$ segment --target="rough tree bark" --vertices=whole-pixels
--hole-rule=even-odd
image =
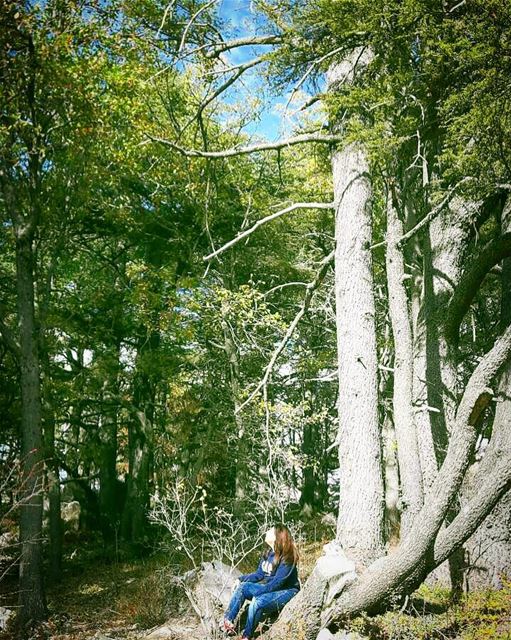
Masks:
[[[160,338],[157,332],[152,332],[148,337],[141,327],[136,363],[136,371],[133,384],[133,409],[128,428],[128,459],[129,467],[126,482],[126,499],[122,515],[122,534],[124,539],[136,545],[144,544],[147,532],[147,514],[149,507],[151,472],[154,446],[155,387],[147,368],[152,356],[158,349]]]
[[[481,588],[501,588],[503,575],[511,576],[511,493],[507,492],[502,499],[466,544],[467,560],[466,564],[465,585],[466,589]],[[467,510],[469,504],[483,492],[480,482],[486,480],[486,473],[491,477],[496,474],[493,466],[498,463],[497,454],[502,465],[502,460],[506,455],[508,476],[511,474],[511,383],[511,363],[508,363],[503,372],[498,389],[498,397],[490,442],[482,460],[471,468],[463,491],[462,510]],[[501,323],[503,327],[511,322],[511,258],[507,258],[502,262],[501,285]],[[511,198],[508,199],[501,218],[501,230],[503,234],[511,232]],[[484,493],[491,494],[490,489]],[[506,477],[504,472],[502,480]]]
[[[381,555],[383,546],[384,498],[382,471],[380,433],[378,417],[378,390],[374,292],[371,249],[372,229],[369,205],[372,193],[366,154],[359,144],[351,143],[332,153],[332,169],[336,210],[335,235],[336,241],[335,264],[336,315],[338,362],[339,402],[338,406],[339,424],[338,442],[339,450],[339,483],[340,487],[337,538],[347,553],[363,563],[369,562]],[[331,92],[339,82],[352,81],[360,55],[359,51],[328,71],[328,80]]]
[[[20,335],[21,359],[20,357],[22,406],[21,418],[22,446],[21,450],[22,466],[22,478],[20,516],[20,531],[21,553],[19,581],[20,592],[19,599],[20,611],[19,615],[20,629],[27,625],[44,619],[46,615],[46,605],[43,587],[42,563],[43,467],[43,452],[41,410],[40,379],[37,331],[35,324],[34,296],[33,249],[33,226],[23,222],[16,224],[17,301]]]

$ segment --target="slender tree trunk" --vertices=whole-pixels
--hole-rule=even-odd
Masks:
[[[16,232],[17,300],[20,337],[21,392],[22,400],[21,422],[22,440],[22,477],[20,519],[20,533],[21,551],[20,570],[19,619],[21,630],[29,623],[36,623],[46,618],[46,604],[43,586],[42,551],[43,481],[43,453],[39,363],[37,333],[34,308],[33,234],[24,230],[23,226],[17,225]]]
[[[389,313],[391,318],[395,350],[394,371],[393,408],[401,486],[401,535],[406,535],[423,503],[423,490],[422,475],[413,406],[413,344],[407,294],[404,282],[405,278],[404,259],[397,242],[403,236],[403,227],[389,193],[387,211],[387,247],[386,260],[389,297]]]
[[[221,310],[222,316],[221,322],[224,338],[224,347],[229,365],[229,382],[232,402],[237,444],[236,449],[235,490],[235,497],[234,506],[235,512],[241,515],[247,498],[250,494],[250,475],[248,469],[248,448],[249,435],[245,431],[243,421],[238,411],[239,404],[240,382],[240,374],[238,353],[236,348],[228,321],[226,308],[223,305]]]
[[[117,409],[116,404],[118,395],[119,375],[118,371],[119,365],[120,342],[118,342],[113,351],[111,373],[108,380],[103,384],[103,397],[107,404],[104,409],[99,426],[100,452],[99,478],[100,480],[99,501],[101,528],[105,541],[112,542],[115,538],[119,525],[120,509],[117,470]]]

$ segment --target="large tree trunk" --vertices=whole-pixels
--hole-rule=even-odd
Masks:
[[[339,396],[338,410],[339,422],[338,442],[339,450],[339,505],[337,531],[337,539],[348,553],[365,564],[381,555],[383,547],[384,503],[380,432],[378,420],[378,392],[375,308],[371,250],[372,233],[370,201],[372,195],[367,157],[360,144],[352,143],[332,153],[332,169],[335,203],[335,237],[336,241],[335,264],[336,319]],[[355,51],[351,57],[329,69],[328,81],[331,92],[340,83],[353,81],[358,63],[364,64],[360,51]]]
[[[20,516],[20,531],[21,553],[19,581],[19,622],[22,629],[29,623],[37,623],[46,617],[46,605],[43,587],[42,563],[43,463],[39,357],[34,308],[33,233],[26,230],[23,224],[16,226],[17,301],[20,335],[20,356],[22,405],[21,418],[22,446],[22,478]]]
[[[465,581],[466,588],[501,588],[503,576],[511,576],[511,493],[508,493],[496,507],[472,537],[467,541],[466,548],[467,557]],[[511,437],[506,437],[506,431],[509,432],[511,423],[511,362],[506,366],[499,384],[498,397],[490,443],[485,457],[491,455],[494,450],[508,451],[508,456],[511,457]],[[511,257],[503,260],[501,279],[501,322],[503,327],[511,322]],[[480,467],[484,464],[484,457],[482,462],[476,464],[470,471],[464,493],[463,503],[472,499],[482,490],[479,481]],[[511,232],[511,198],[509,198],[502,214],[501,233]]]
[[[445,460],[432,488],[408,535],[393,554],[375,561],[354,585],[341,594],[335,606],[324,617],[325,624],[342,616],[373,609],[384,601],[393,592],[399,591],[406,584],[405,579],[416,572],[419,576],[418,582],[437,565],[433,551],[435,539],[451,503],[463,480],[477,437],[477,425],[482,413],[490,402],[493,395],[489,387],[511,355],[511,325],[481,361],[471,376],[457,410],[455,423],[451,431],[452,435]],[[494,483],[498,486],[501,480],[499,475]],[[465,538],[458,543],[462,544]]]
[[[478,435],[477,425],[493,395],[489,387],[511,356],[511,325],[480,362],[471,376],[457,410],[445,461],[408,535],[392,553],[375,561],[359,578],[347,586],[340,584],[341,592],[332,594],[337,598],[322,614],[321,627],[363,611],[372,611],[393,596],[409,592],[418,586],[429,572],[449,557],[476,529],[511,485],[511,447],[508,438],[491,456],[481,478],[482,489],[468,507],[455,517],[449,527],[439,532],[453,498],[461,485]],[[289,622],[292,611],[292,629],[308,640],[314,638],[318,628],[316,616],[319,608],[316,603],[325,596],[328,583],[321,582],[318,595],[317,574],[315,571],[302,591],[285,609],[271,636],[278,638]]]
[[[347,551],[363,562],[371,561],[382,554],[384,503],[381,458],[380,430],[378,420],[376,327],[371,249],[371,214],[369,208],[371,188],[368,176],[369,169],[363,148],[356,144],[351,144],[333,154],[332,161],[336,207],[336,240],[335,273],[339,392],[339,482],[340,488],[337,539]]]

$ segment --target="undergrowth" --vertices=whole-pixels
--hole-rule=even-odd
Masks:
[[[144,630],[158,626],[169,620],[192,616],[186,598],[172,582],[172,577],[187,570],[185,559],[156,553],[145,558],[106,562],[90,551],[68,561],[61,584],[48,588],[49,620],[43,637],[64,640],[82,640],[103,634],[109,637],[139,638],[144,636]],[[454,605],[450,600],[448,591],[423,585],[408,601],[406,607],[375,616],[363,615],[351,620],[346,629],[371,640],[446,640],[452,638],[459,640],[511,640],[511,581],[507,581],[501,591],[482,591],[470,593]],[[323,540],[301,544],[301,580],[305,581],[322,550]],[[255,553],[240,570],[251,571],[250,563],[257,560]]]

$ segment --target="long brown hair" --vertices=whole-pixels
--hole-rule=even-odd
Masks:
[[[274,526],[276,538],[274,547],[275,549],[275,559],[278,564],[282,560],[284,563],[294,565],[298,564],[299,558],[298,551],[292,538],[291,532],[289,530],[285,525],[279,523]]]

